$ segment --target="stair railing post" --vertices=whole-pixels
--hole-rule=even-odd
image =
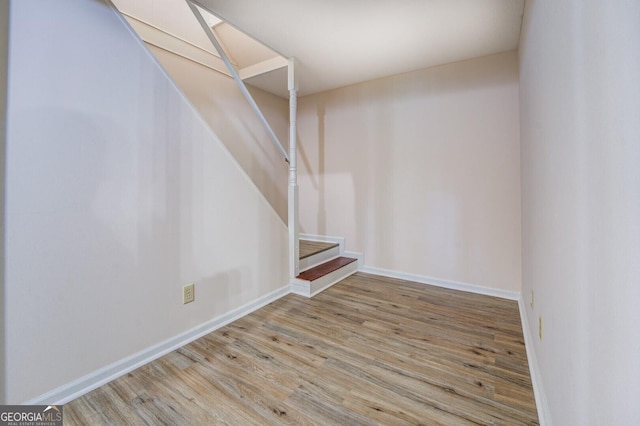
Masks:
[[[295,59],[290,57],[288,67],[289,110],[290,116],[289,151],[289,174],[288,197],[288,220],[290,279],[293,280],[299,275],[299,227],[298,204],[297,163],[297,146],[296,148],[297,136],[296,122],[297,116],[297,92],[298,86],[295,69]]]

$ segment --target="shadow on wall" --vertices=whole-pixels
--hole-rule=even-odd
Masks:
[[[199,64],[148,44],[149,49],[213,131],[219,138],[276,211],[285,224],[287,221],[287,165],[234,81],[229,77]],[[288,101],[253,87],[247,87],[275,133],[286,148],[288,129]]]
[[[49,389],[52,383],[64,383],[121,358],[114,336],[125,335],[132,323],[145,330],[137,300],[146,300],[149,283],[156,282],[145,274],[154,272],[166,279],[171,279],[169,270],[160,271],[149,247],[154,247],[163,261],[179,257],[177,240],[154,240],[155,230],[177,227],[175,215],[146,215],[141,207],[153,201],[138,192],[140,188],[128,171],[138,172],[136,161],[141,153],[120,134],[117,123],[98,122],[78,111],[56,108],[29,111],[13,115],[10,163],[8,173],[7,252],[10,262],[7,269],[8,306],[7,319],[9,324],[7,341],[10,382],[15,384],[10,399],[17,403]],[[46,348],[58,359],[85,359],[76,365],[80,370],[69,367],[50,369],[50,365],[22,355],[23,348],[33,348],[33,341]],[[152,336],[141,332],[139,348],[151,343]],[[110,345],[112,350],[94,350]]]
[[[376,99],[376,107],[372,109],[372,124],[367,135],[368,142],[377,148],[373,150],[368,150],[369,155],[365,157],[369,163],[366,175],[356,173],[353,179],[356,184],[356,191],[366,195],[358,201],[368,200],[372,208],[370,221],[361,225],[356,231],[365,239],[365,244],[370,244],[375,248],[376,256],[383,259],[387,259],[390,263],[394,262],[396,251],[394,246],[395,234],[398,228],[397,219],[395,212],[399,203],[405,203],[405,200],[400,199],[394,189],[397,179],[396,175],[403,166],[395,163],[394,151],[397,146],[394,142],[396,135],[396,119],[393,109],[393,92],[391,87],[383,86],[377,86],[371,93],[372,98]],[[366,215],[364,203],[357,203],[357,217],[362,217]],[[410,208],[406,203],[404,207]]]
[[[217,273],[212,276],[202,278],[197,284],[196,289],[196,300],[212,300],[215,307],[214,312],[221,314],[230,311],[238,306],[237,300],[243,300],[242,288],[243,280],[243,276],[250,272],[248,269],[244,271],[236,268]],[[252,282],[245,278],[245,282]]]
[[[318,94],[319,98],[317,105],[317,118],[318,122],[317,127],[317,161],[313,161],[319,166],[314,170],[311,157],[307,152],[306,144],[302,143],[303,137],[298,128],[297,139],[299,142],[297,148],[298,160],[303,160],[298,162],[298,180],[304,170],[310,184],[317,194],[318,205],[316,225],[316,229],[312,233],[318,235],[326,235],[326,218],[325,195],[326,182],[325,169],[325,128],[324,121],[325,117],[324,100],[323,96]],[[302,233],[311,232],[301,223],[300,225]],[[314,145],[309,145],[310,149]],[[304,193],[303,197],[308,195]]]
[[[319,235],[326,235],[327,231],[326,226],[326,186],[325,147],[325,108],[324,101],[322,98],[318,104],[318,184],[318,222],[317,227]]]
[[[505,277],[496,278],[506,288],[508,282],[519,283],[519,243],[514,236],[519,234],[519,162],[517,92],[517,55],[513,52],[426,69],[351,86],[301,98],[299,105],[300,151],[302,155],[301,174],[301,225],[306,232],[345,236],[352,250],[365,252],[370,265],[482,285],[493,286],[495,264],[500,257],[514,266],[505,269]],[[350,200],[346,194],[351,186],[354,190]]]
[[[0,213],[0,221],[2,221],[2,225],[0,229],[0,342],[3,342],[0,346],[0,404],[6,404],[6,371],[5,354],[6,350],[5,337],[5,226],[5,201],[6,175],[5,171],[6,163],[6,124],[8,68],[8,60],[9,2],[0,2]]]
[[[200,111],[205,120],[276,211],[285,224],[287,220],[287,181],[288,166],[257,117],[232,80],[224,82],[233,86],[220,90],[221,83],[209,91],[208,106],[204,107],[187,95]],[[275,96],[251,87],[250,91],[283,147],[287,149],[286,143],[288,139],[282,136],[287,134],[288,121],[283,121],[280,115],[288,113],[288,104]],[[233,97],[241,97],[237,101]]]

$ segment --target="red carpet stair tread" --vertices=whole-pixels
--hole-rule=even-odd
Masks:
[[[299,279],[309,281],[313,281],[341,268],[342,267],[358,260],[354,258],[343,257],[339,257],[334,259],[312,268],[301,273],[296,277]]]

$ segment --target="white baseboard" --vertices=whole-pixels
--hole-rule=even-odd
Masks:
[[[364,266],[364,255],[363,253],[348,251],[342,252],[342,256],[352,258],[356,258],[357,260],[358,271],[362,270]]]
[[[525,302],[521,296],[518,301],[521,320],[529,368],[539,421],[540,426],[552,426],[549,408],[540,373],[535,352],[533,348],[534,342],[534,336],[532,336],[530,331]]]
[[[95,371],[33,399],[25,402],[26,405],[62,405],[95,389],[137,368],[179,348],[246,315],[288,294],[291,286],[287,285],[233,310],[208,321],[187,331],[121,360]]]
[[[520,292],[497,289],[476,285],[441,279],[415,274],[368,266],[364,265],[361,269],[362,272],[410,281],[456,290],[491,296],[517,301],[520,299]]]

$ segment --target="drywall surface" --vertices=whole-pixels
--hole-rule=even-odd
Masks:
[[[364,83],[299,99],[298,123],[299,141],[298,160],[300,175],[300,218],[302,233],[344,236],[349,250],[365,253],[365,265],[464,283],[512,291],[520,291],[520,168],[518,98],[518,66],[515,51],[428,69]]]
[[[558,425],[619,425],[640,424],[640,367],[640,311],[637,306],[640,299],[640,122],[640,49],[640,3],[627,1],[599,2],[532,0],[527,2],[520,48],[523,245],[523,296],[535,292],[534,307],[526,309],[531,334],[538,337],[538,318],[543,317],[543,339],[536,338],[534,348],[548,407],[549,422]]]
[[[149,48],[225,145],[282,218],[283,222],[287,223],[287,203],[288,165],[242,94],[233,79],[211,69],[159,48],[149,46]],[[289,107],[287,101],[259,89],[251,88],[251,92],[256,102],[286,151],[288,151],[288,121]],[[282,85],[286,87],[287,82],[283,80]]]
[[[10,24],[9,94],[6,185],[5,254],[7,399],[11,403],[22,403],[181,333],[287,285],[287,231],[280,218],[215,135],[117,13],[101,0],[46,2],[25,0],[11,3]],[[182,305],[182,285],[195,282],[196,302]]]
[[[4,224],[5,201],[5,167],[6,137],[6,116],[8,72],[8,27],[9,1],[0,2],[0,219]],[[5,281],[4,274],[5,270],[4,229],[3,225],[0,230],[0,342],[2,343],[0,347],[0,404],[5,404],[6,383],[5,354],[6,350],[5,335]]]

